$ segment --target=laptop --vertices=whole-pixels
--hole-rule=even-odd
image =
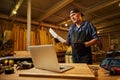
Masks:
[[[50,44],[46,44],[48,45],[43,45],[29,46],[28,48],[31,54],[32,60],[35,68],[47,70],[52,71],[59,72],[63,72],[73,68],[73,66],[59,65],[58,61],[57,56],[54,45]]]

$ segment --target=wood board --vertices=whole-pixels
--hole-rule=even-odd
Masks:
[[[74,68],[64,72],[63,73],[59,73],[45,70],[33,68],[29,70],[21,71],[22,72],[18,75],[22,76],[37,77],[59,77],[62,78],[60,77],[67,78],[75,78],[84,79],[88,79],[92,80],[90,79],[94,80],[95,78],[94,74],[92,73],[87,64],[82,64],[68,63],[61,63],[64,65],[69,65],[74,67]]]

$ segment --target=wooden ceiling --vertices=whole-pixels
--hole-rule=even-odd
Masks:
[[[72,23],[69,16],[69,11],[74,8],[78,8],[82,11],[85,16],[83,18],[84,20],[88,20],[92,22],[94,22],[93,23],[97,29],[101,34],[112,33],[110,32],[120,31],[120,0],[31,0],[31,15],[32,21],[41,23],[53,25],[58,28],[61,27],[67,30],[68,28]],[[27,5],[28,7],[27,1],[29,0],[0,0],[0,18],[10,19],[11,16],[15,16],[12,13],[13,9],[16,9],[17,11],[16,18],[17,16],[16,20],[26,20],[27,16]],[[66,22],[67,24],[68,22],[68,27],[64,26]]]

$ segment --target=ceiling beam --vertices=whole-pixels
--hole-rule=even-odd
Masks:
[[[66,23],[68,23],[72,20],[71,19],[67,19],[59,23],[58,24],[58,25],[62,25]]]
[[[23,0],[18,0],[18,2],[16,4],[9,17],[12,17],[14,14],[14,12],[17,12],[23,2]]]
[[[65,31],[69,31],[68,30],[67,28],[64,28],[60,26],[58,26],[51,24],[41,22],[35,21],[33,21],[32,19],[31,24],[36,25],[40,25],[46,27],[53,28]],[[28,23],[27,22],[26,18],[23,18],[17,17],[16,16],[15,21],[24,23]],[[0,19],[4,19],[8,20],[12,21],[10,20],[8,15],[0,14]]]
[[[111,5],[120,1],[120,0],[108,0],[107,2],[99,4],[100,5],[94,5],[91,7],[86,9],[86,12],[85,10],[84,14],[88,14],[103,8]],[[69,19],[64,21],[63,21],[58,24],[61,25],[65,23],[66,22],[72,21]],[[105,17],[99,19],[97,20],[92,21],[95,23],[103,20],[104,18]],[[114,14],[116,15],[113,15],[106,17],[106,19],[113,16],[117,15],[119,14]],[[98,7],[95,7],[96,6]]]
[[[93,20],[92,22],[95,24],[106,19],[111,18],[115,16],[116,16],[120,15],[120,12],[112,14],[111,14],[107,16],[105,16],[101,18]]]
[[[72,3],[73,5],[77,7],[80,8],[81,11],[83,11],[83,9],[88,9],[84,6],[83,5],[80,5],[76,3]],[[82,9],[82,10],[81,9]]]
[[[51,28],[53,28],[61,30],[68,31],[68,30],[69,29],[65,28],[51,24],[46,23],[42,22],[40,22],[41,27],[42,26],[45,26]]]
[[[120,26],[111,26],[113,27],[109,27],[102,29],[98,30],[101,32],[99,33],[105,33],[115,31],[120,31]]]
[[[120,0],[109,0],[107,1],[102,3],[98,5],[93,6],[95,5],[91,6],[93,8],[87,8],[85,12],[85,13],[89,14],[87,13],[91,13],[98,10],[111,5],[120,1]]]
[[[74,1],[75,0],[58,0],[60,1],[48,9],[45,13],[45,14],[39,16],[38,19],[40,21],[44,20],[44,19],[53,14],[65,6]]]
[[[97,29],[101,29],[104,28],[109,27],[116,24],[120,24],[120,19],[116,19],[114,20],[108,21],[95,25]]]
[[[100,32],[101,33],[98,35],[109,33],[113,34],[112,33],[112,32],[116,32],[120,31],[120,29],[115,29],[117,30],[112,29],[114,30],[108,30]]]
[[[109,35],[114,33],[114,34],[119,32],[120,30],[118,29],[116,30],[109,31],[103,32],[99,32],[101,33],[97,35],[100,36]]]

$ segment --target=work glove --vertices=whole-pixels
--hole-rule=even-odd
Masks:
[[[56,38],[54,38],[55,42],[55,43],[59,43],[60,41]]]
[[[76,49],[84,49],[85,48],[85,44],[83,43],[74,43],[75,50]]]

